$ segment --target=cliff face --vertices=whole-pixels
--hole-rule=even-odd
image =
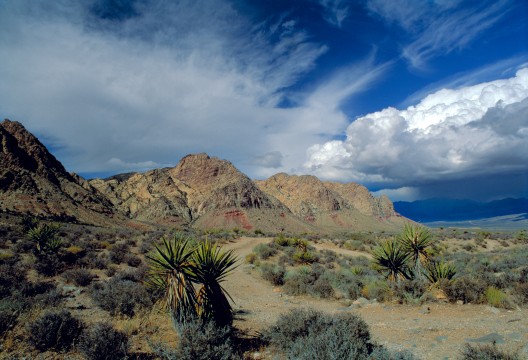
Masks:
[[[42,143],[19,123],[6,120],[0,124],[1,151],[0,156],[0,209],[15,212],[54,217],[101,225],[122,225],[126,219],[156,224],[205,228],[242,228],[248,230],[307,232],[385,230],[400,226],[403,220],[395,211],[389,199],[385,197],[374,198],[364,186],[352,183],[346,184],[323,182],[312,176],[292,176],[282,173],[261,181],[253,181],[227,161],[203,154],[186,155],[174,168],[155,169],[144,173],[120,174],[107,179],[96,179],[88,181],[74,174],[68,173],[63,166],[45,147]]]
[[[4,120],[0,125],[0,140],[1,144],[0,161],[0,196],[1,208],[9,211],[61,218],[91,223],[107,223],[115,214],[111,202],[85,181],[76,175],[68,173],[63,166],[46,148],[37,138],[30,133],[18,122]]]

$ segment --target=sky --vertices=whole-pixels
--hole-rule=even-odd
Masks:
[[[279,172],[314,175],[325,180],[362,183],[376,195],[387,194],[393,201],[435,198],[463,198],[485,201],[510,197],[528,197],[528,2],[521,0],[466,1],[450,0],[203,0],[181,1],[143,0],[0,0],[0,117],[19,121],[39,138],[68,170],[89,178],[176,165],[185,154],[203,152],[228,160],[253,179],[263,179]]]

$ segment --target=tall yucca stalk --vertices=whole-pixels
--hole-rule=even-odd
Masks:
[[[413,263],[413,265],[417,271],[422,267],[425,267],[430,258],[427,249],[432,243],[432,235],[428,228],[420,225],[410,223],[406,223],[402,232],[398,237],[401,242],[404,250],[410,254],[410,259]]]
[[[148,284],[153,288],[162,290],[165,294],[164,298],[168,309],[171,315],[175,328],[197,315],[197,298],[193,282],[196,281],[195,267],[193,257],[194,248],[189,245],[189,241],[180,235],[175,235],[171,242],[163,237],[161,246],[155,246],[155,250],[146,256],[150,266],[150,273]]]
[[[407,263],[410,255],[400,244],[397,240],[387,240],[374,248],[372,252],[374,265],[383,273],[384,273],[386,278],[392,281],[407,279],[411,278],[410,270]]]
[[[193,259],[195,263],[195,272],[197,281],[201,284],[197,293],[198,312],[200,317],[205,320],[212,320],[221,326],[231,324],[233,319],[233,311],[228,299],[231,298],[227,292],[221,285],[225,279],[235,268],[234,266],[237,260],[232,250],[224,251],[216,244],[207,239],[198,246],[194,252]]]

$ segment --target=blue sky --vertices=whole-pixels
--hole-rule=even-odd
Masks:
[[[0,116],[21,122],[50,148],[68,170],[92,177],[175,165],[184,154],[201,152],[227,159],[252,178],[265,178],[282,171],[294,174],[312,174],[326,180],[360,182],[377,194],[386,193],[394,200],[410,200],[434,197],[450,197],[488,200],[509,197],[528,197],[528,5],[527,1],[385,0],[263,0],[241,1],[215,0],[176,1],[144,0],[88,0],[78,1],[0,0]]]

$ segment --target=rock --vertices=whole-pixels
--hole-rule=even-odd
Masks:
[[[423,306],[422,307],[420,311],[421,314],[430,314],[431,310],[429,306],[425,305]]]
[[[369,300],[363,297],[361,297],[353,301],[353,305],[358,305],[359,307],[363,307],[369,304],[370,304]]]
[[[500,312],[500,310],[494,307],[489,306],[488,305],[487,310],[490,312],[494,314],[499,314]]]
[[[461,300],[457,300],[456,303],[456,305],[462,305],[465,303]]]

